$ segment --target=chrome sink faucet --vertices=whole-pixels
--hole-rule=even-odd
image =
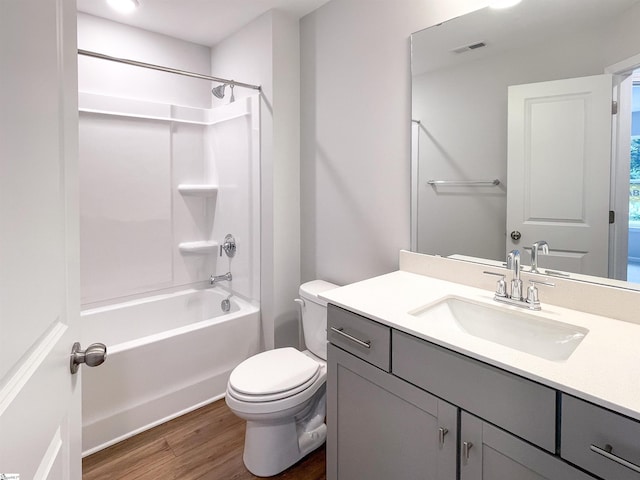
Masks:
[[[501,277],[497,284],[494,300],[503,303],[532,310],[540,310],[541,308],[536,285],[544,285],[552,287],[556,285],[548,282],[529,280],[530,284],[527,291],[527,297],[523,299],[522,290],[522,281],[520,278],[520,252],[517,250],[512,250],[507,256],[507,268],[513,271],[513,277],[511,281],[511,292],[509,293],[506,288],[505,275],[501,273],[486,271],[482,273]]]
[[[511,291],[510,298],[517,300],[522,300],[522,281],[520,278],[520,254],[519,250],[512,250],[507,256],[507,268],[513,271],[513,277],[511,283]]]
[[[227,272],[226,274],[216,276],[212,275],[211,274],[210,281],[211,286],[215,286],[218,282],[225,281],[230,281],[232,280],[232,276],[231,272]]]
[[[540,249],[543,254],[549,254],[549,247],[547,242],[543,240],[533,243],[531,250],[531,268],[530,273],[540,273],[537,267],[538,261],[538,254]]]

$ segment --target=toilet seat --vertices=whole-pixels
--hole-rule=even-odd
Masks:
[[[246,360],[236,367],[231,374],[228,385],[228,393],[239,400],[247,402],[270,402],[280,400],[298,394],[313,385],[321,374],[321,367],[319,363],[296,349],[290,347],[286,347],[260,353]]]

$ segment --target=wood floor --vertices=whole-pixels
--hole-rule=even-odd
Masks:
[[[119,443],[83,459],[83,480],[152,480],[163,479],[198,480],[245,480],[258,478],[246,470],[242,460],[245,422],[231,413],[224,401],[220,400]],[[325,447],[323,446],[284,472],[272,478],[294,480],[325,480]]]

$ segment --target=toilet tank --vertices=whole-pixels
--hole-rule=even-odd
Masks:
[[[299,294],[304,303],[302,307],[302,324],[305,343],[308,350],[317,356],[326,360],[327,356],[327,302],[317,297],[321,293],[338,287],[337,285],[321,280],[315,280],[300,285]]]

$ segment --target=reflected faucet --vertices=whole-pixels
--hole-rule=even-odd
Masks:
[[[231,272],[227,272],[226,274],[216,276],[212,275],[211,274],[210,281],[211,286],[215,286],[217,282],[224,281],[230,281],[232,280],[232,276]]]
[[[533,244],[531,250],[531,273],[540,273],[537,267],[538,259],[538,253],[540,248],[543,254],[549,254],[549,249],[547,241],[541,240],[543,241],[538,241]]]

